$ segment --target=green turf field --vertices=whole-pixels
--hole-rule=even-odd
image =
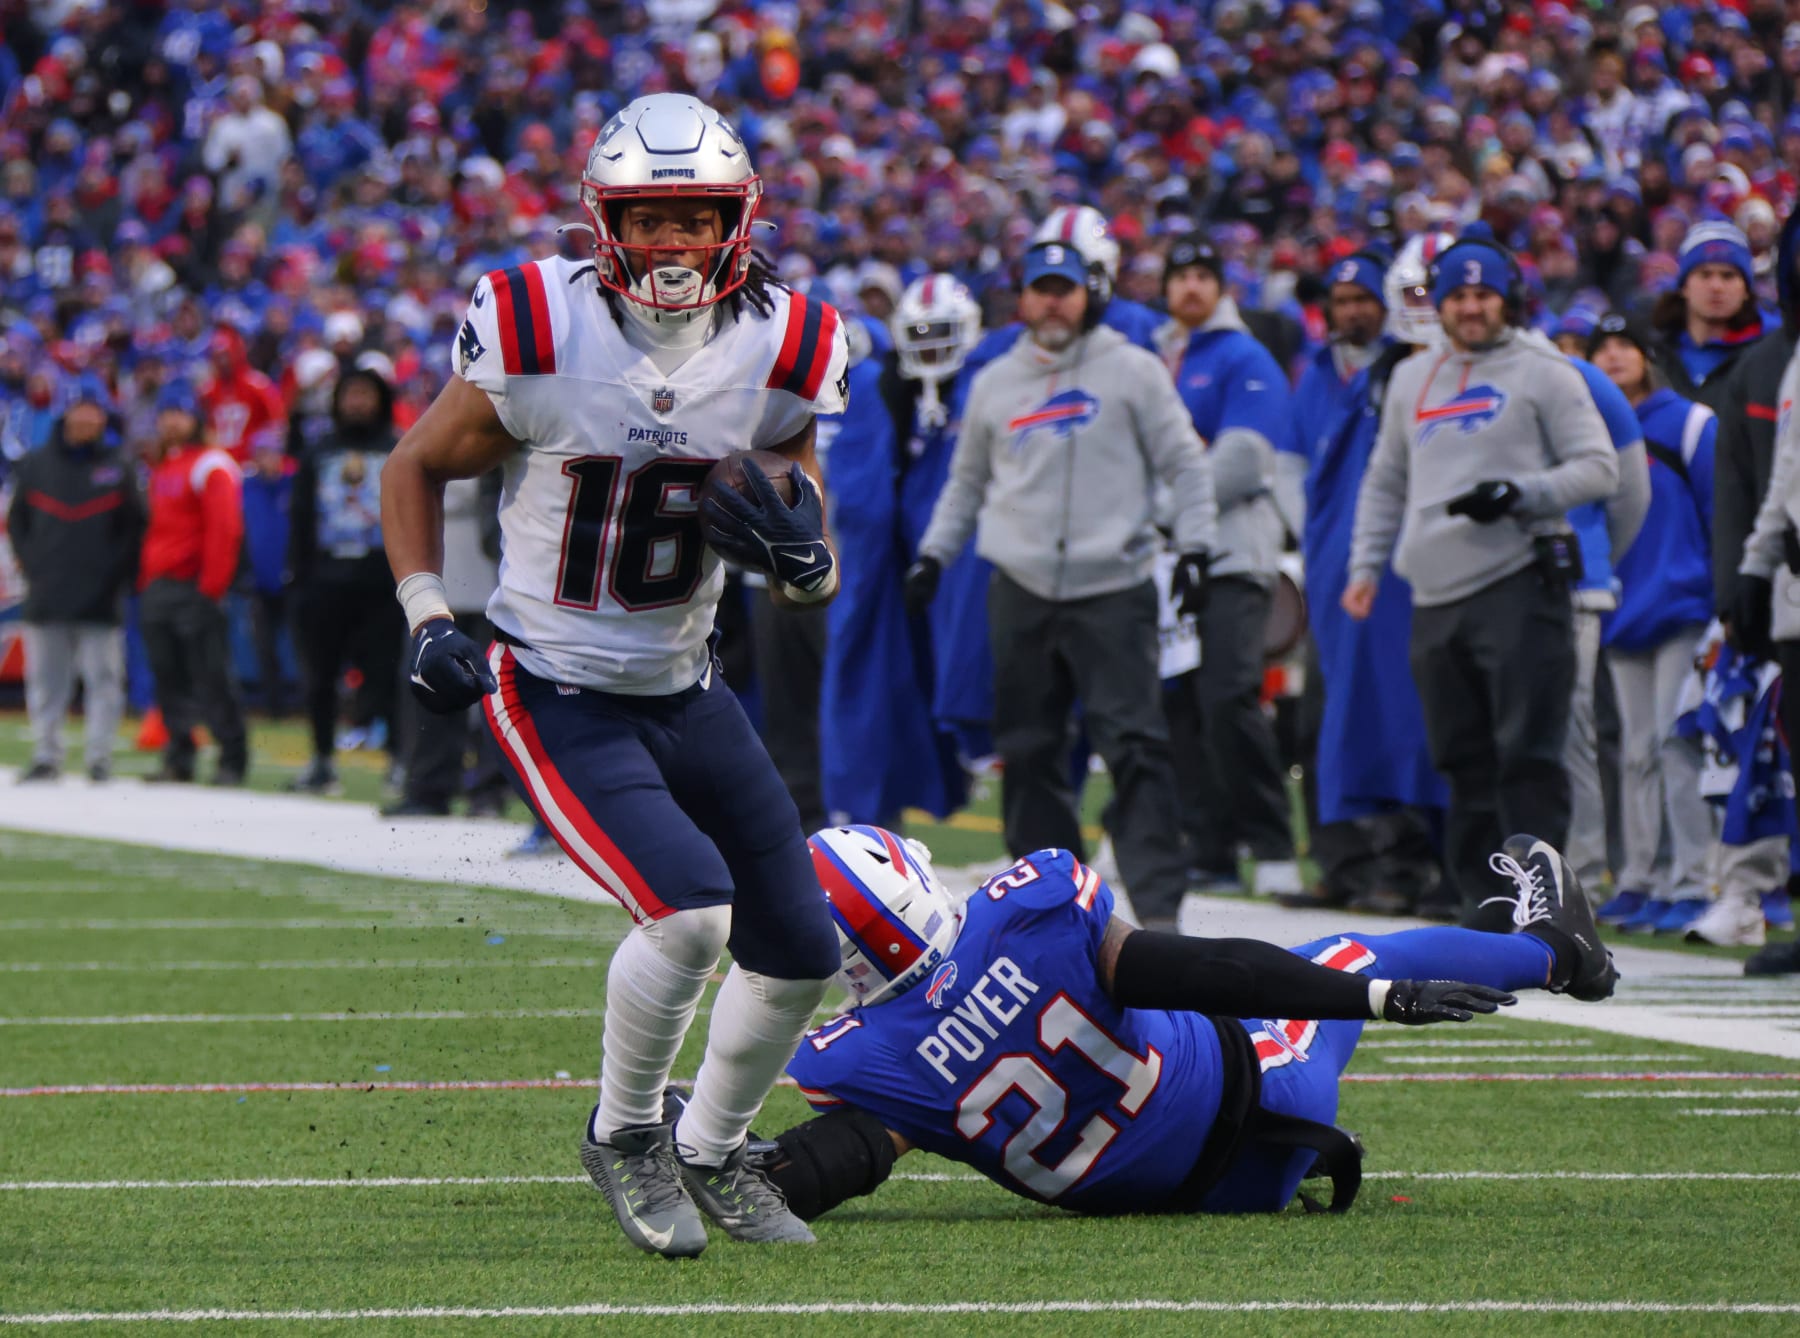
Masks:
[[[915,1153],[880,1193],[823,1220],[816,1249],[757,1250],[718,1238],[701,1260],[676,1266],[627,1247],[574,1157],[599,1051],[602,964],[627,922],[608,907],[0,831],[0,1318],[169,1312],[190,1322],[83,1321],[79,1331],[242,1331],[245,1313],[305,1312],[309,1331],[421,1332],[478,1327],[519,1334],[593,1332],[864,1333],[872,1326],[937,1333],[1780,1334],[1800,1329],[1800,1290],[1790,1261],[1800,1162],[1800,1083],[1790,1079],[1417,1081],[1430,1075],[1786,1071],[1780,1061],[1510,1021],[1461,1031],[1373,1029],[1352,1075],[1342,1121],[1367,1139],[1369,1180],[1349,1217],[1085,1220],[1031,1204]],[[772,1130],[804,1115],[800,1099],[779,1089],[760,1124]],[[869,1303],[1004,1309],[869,1314]],[[1406,1314],[1384,1307],[1507,1305],[1507,1309]],[[1591,1305],[1732,1307],[1728,1310],[1569,1310]],[[1219,1305],[1219,1314],[1128,1308],[1168,1303]],[[677,1070],[691,1076],[700,1057],[697,1033]],[[1083,1303],[1096,1311],[1034,1310],[1041,1303]],[[1258,1312],[1247,1302],[1328,1307]],[[1617,1173],[1618,1179],[1551,1178],[1560,1172]],[[1516,1179],[1435,1178],[1494,1171]],[[469,1311],[535,1311],[477,1320]]]

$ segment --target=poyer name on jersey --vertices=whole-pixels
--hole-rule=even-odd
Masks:
[[[985,1053],[985,1041],[998,1041],[1001,1027],[1009,1026],[1032,996],[1040,992],[1040,985],[1029,979],[1009,957],[997,957],[986,972],[969,988],[968,997],[953,1006],[932,1033],[918,1044],[915,1051],[949,1085],[963,1081],[949,1066],[952,1058],[962,1061],[976,1061]],[[1009,1003],[1004,995],[1010,995],[1017,1003]]]

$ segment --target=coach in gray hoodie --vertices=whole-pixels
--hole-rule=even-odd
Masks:
[[[1115,784],[1114,837],[1120,871],[1142,920],[1172,928],[1186,881],[1169,741],[1158,679],[1157,595],[1150,575],[1161,543],[1151,513],[1158,480],[1173,493],[1177,601],[1196,616],[1204,602],[1209,554],[1216,546],[1216,516],[1208,462],[1170,376],[1157,357],[1100,326],[1087,268],[1074,248],[1048,241],[1025,254],[1019,312],[1027,333],[973,379],[950,469],[907,581],[907,603],[916,611],[930,601],[940,574],[975,532],[977,552],[995,566],[987,605],[995,668],[995,746],[1002,760],[1005,839],[1015,858],[1046,846],[1083,851],[1076,801],[1069,779],[1070,712],[1079,698],[1086,729]]]
[[[1354,618],[1366,618],[1390,552],[1397,572],[1414,587],[1410,663],[1421,698],[1433,761],[1450,783],[1445,860],[1462,899],[1465,923],[1481,924],[1480,902],[1497,884],[1487,860],[1509,834],[1527,832],[1560,847],[1567,839],[1571,792],[1562,759],[1576,668],[1570,588],[1579,576],[1562,559],[1576,548],[1564,517],[1574,506],[1609,498],[1618,485],[1618,457],[1580,373],[1552,349],[1513,328],[1520,315],[1517,268],[1488,235],[1470,231],[1438,257],[1432,285],[1446,341],[1409,357],[1393,373],[1383,406],[1380,432],[1359,494],[1343,608]]]

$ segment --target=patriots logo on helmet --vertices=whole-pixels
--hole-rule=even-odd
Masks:
[[[1101,403],[1095,396],[1081,389],[1070,389],[1055,394],[1037,408],[1008,420],[1007,428],[1014,436],[1014,450],[1020,448],[1033,433],[1043,429],[1057,439],[1066,439],[1078,429],[1092,423],[1098,415]]]
[[[1504,409],[1509,399],[1505,393],[1489,385],[1482,384],[1466,388],[1444,404],[1417,410],[1416,421],[1419,426],[1418,444],[1423,445],[1435,435],[1440,428],[1453,427],[1465,435],[1472,434],[1496,419]]]

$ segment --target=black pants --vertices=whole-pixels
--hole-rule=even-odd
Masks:
[[[363,676],[362,700],[366,702],[370,719],[387,719],[393,738],[395,697],[400,664],[407,637],[404,612],[386,584],[316,582],[298,590],[296,626],[299,654],[305,668],[307,709],[316,758],[330,758],[334,753],[338,706],[338,679],[346,667],[353,664]]]
[[[1292,859],[1294,852],[1288,799],[1273,726],[1261,703],[1264,664],[1262,650],[1271,597],[1267,589],[1247,579],[1225,578],[1214,580],[1201,621],[1202,663],[1199,669],[1178,679],[1166,695],[1183,830],[1189,838],[1195,863],[1206,871],[1235,874],[1239,846],[1246,846],[1257,860]]]
[[[280,652],[280,634],[287,616],[287,590],[272,591],[254,590],[251,594],[252,627],[258,664],[263,709],[273,718],[285,717],[288,707],[288,694]]]
[[[1528,833],[1560,847],[1566,839],[1570,816],[1570,789],[1562,758],[1576,665],[1572,612],[1567,588],[1546,586],[1534,568],[1528,568],[1447,606],[1414,608],[1409,662],[1421,699],[1432,760],[1448,782],[1451,794],[1446,821],[1445,864],[1470,927],[1504,928],[1509,921],[1494,922],[1495,906],[1476,914],[1482,899],[1512,890],[1488,868],[1488,858],[1511,834]]]
[[[220,771],[242,772],[247,766],[247,737],[238,687],[230,668],[226,613],[221,605],[205,597],[193,583],[159,578],[142,592],[139,609],[140,628],[155,683],[155,697],[170,736],[165,755],[170,770],[191,775],[194,762],[193,726],[203,721],[219,745]]]
[[[989,587],[988,614],[995,669],[994,742],[1003,763],[1002,799],[1005,840],[1014,858],[1048,846],[1085,854],[1070,771],[1071,711],[1079,698],[1088,738],[1109,769],[1114,787],[1112,835],[1120,871],[1140,917],[1174,916],[1186,884],[1169,740],[1157,670],[1157,600],[1152,583],[1082,600],[1058,602],[1039,599],[996,570]]]
[[[794,609],[775,606],[765,590],[748,590],[753,664],[762,704],[761,738],[799,810],[804,831],[809,835],[827,824],[822,795],[819,730],[820,699],[826,644],[827,613],[824,608]]]
[[[395,755],[406,763],[405,799],[434,806],[447,806],[455,796],[466,794],[472,802],[486,801],[501,804],[510,787],[505,760],[479,706],[452,715],[441,715],[418,706],[407,693],[397,701],[393,726],[396,740]],[[482,613],[462,613],[454,618],[458,628],[484,648],[493,640],[493,627]],[[474,760],[472,768],[464,769],[472,751]]]

